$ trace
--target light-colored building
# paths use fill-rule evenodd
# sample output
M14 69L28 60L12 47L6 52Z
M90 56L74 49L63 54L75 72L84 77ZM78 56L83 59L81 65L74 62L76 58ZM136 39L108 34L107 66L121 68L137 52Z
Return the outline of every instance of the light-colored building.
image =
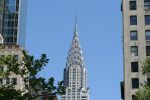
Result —
M139 88L143 86L140 84L144 84L147 80L147 78L146 77L142 75L141 69L142 63L148 55L149 57L150 55L150 1L148 0L122 0L122 6L121 11L122 9L123 27L123 42L124 68L124 81L122 84L122 99L127 100L136 100L135 93L138 89Z
M24 48L25 48L25 41L26 27L26 23L27 7L27 0L0 0L0 32L2 35L4 39L4 44L10 45L14 45L15 44L20 46Z
M74 34L72 42L68 55L67 59L66 68L64 70L64 82L66 83L64 83L66 87L66 94L61 96L61 100L89 100L89 88L87 86L87 70L84 64L83 59L82 51L80 46L77 30L77 25L75 25Z
M25 40L26 28L26 24L27 6L27 0L0 0L0 56L4 56L9 55L15 56L18 60L18 61L22 61L23 57L25 57ZM25 90L25 87L22 79L20 75L17 75L13 73L12 73L7 77L9 78L4 78L0 77L0 85L9 84L15 84L15 89L20 90ZM6 71L7 70L7 66L0 66L0 70L2 71Z
M15 57L18 61L19 62L23 60L24 57L25 59L26 54L24 50L23 49L16 45L5 45L1 44L3 45L0 44L0 56L6 56L10 55ZM9 78L6 78L0 77L0 85L6 85L13 84L15 85L15 89L19 90L26 91L24 84L24 83L21 76L19 75L17 75L12 72L11 72L9 76L7 77ZM0 71L4 72L6 71L8 66L2 65L0 65Z

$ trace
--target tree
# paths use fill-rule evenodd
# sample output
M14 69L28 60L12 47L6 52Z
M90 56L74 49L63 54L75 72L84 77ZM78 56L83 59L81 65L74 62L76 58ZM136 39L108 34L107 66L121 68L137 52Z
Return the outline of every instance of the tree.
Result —
M144 86L141 90L140 88L136 94L138 100L150 100L150 87L148 86Z
M7 71L4 72L0 71L0 76L4 78L10 77L9 76L11 72L12 74L12 72L17 75L20 75L23 80L24 84L25 87L27 91L16 90L14 86L14 84L1 85L0 88L0 100L14 100L12 99L19 100L34 100L34 99L39 97L40 96L47 96L50 98L51 98L56 95L61 95L65 93L65 86L63 86L63 81L58 82L57 86L54 85L54 78L52 77L48 79L48 81L47 82L45 78L39 77L37 76L38 74L43 68L48 63L49 59L47 59L46 54L42 54L40 58L41 59L35 59L34 56L26 55L23 59L22 61L18 61L14 56L4 56L0 57L0 65L4 65L7 66ZM45 94L39 94L39 90L42 90L49 91ZM35 93L34 94L34 95L31 94Z
M139 100L150 100L150 84L147 82L146 82L143 87L144 88L142 88L137 91L136 95L138 99ZM148 77L149 79L150 77L150 58L145 58L147 59L143 62L142 69L142 74Z

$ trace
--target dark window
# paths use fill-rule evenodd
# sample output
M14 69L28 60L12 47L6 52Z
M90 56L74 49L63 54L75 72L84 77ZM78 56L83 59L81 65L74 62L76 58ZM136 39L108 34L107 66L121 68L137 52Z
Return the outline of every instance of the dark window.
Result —
M133 40L138 40L137 31L131 31L130 34L130 39Z
M0 66L0 71L3 71L4 69L4 67L2 66Z
M130 1L130 10L136 10L136 1Z
M0 85L4 84L3 83L3 78L0 78Z
M6 84L9 84L10 83L10 79L8 78L6 78Z
M145 25L150 25L150 15L145 15Z
M150 46L146 46L146 56L150 56Z
M150 86L150 78L147 78L147 85Z
M144 0L144 8L145 10L150 9L150 1L148 0Z
M145 33L146 40L150 40L150 30L146 30Z
M12 78L11 82L12 82L13 85L16 85L17 83L17 78Z
M14 55L14 57L17 61L19 59L18 56L19 55Z
M138 100L136 96L134 95L132 95L132 100Z
M137 78L132 78L132 88L135 89L139 88L139 79Z
M134 72L138 72L138 62L131 62L131 71Z
M138 46L131 46L131 56L138 56Z
M137 25L137 16L130 16L130 25Z

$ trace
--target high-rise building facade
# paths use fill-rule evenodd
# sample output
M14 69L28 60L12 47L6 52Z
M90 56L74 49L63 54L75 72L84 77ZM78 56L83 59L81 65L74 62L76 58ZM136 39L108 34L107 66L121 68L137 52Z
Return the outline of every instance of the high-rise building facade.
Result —
M26 12L27 6L27 0L0 0L0 56L6 56L10 55L13 56L20 62L25 58L26 54L24 49L25 47L25 42L26 24L26 16L27 10ZM1 77L0 78L0 86L5 85L7 85L14 84L15 88L15 89L23 91L27 91L26 90L22 77L13 73L11 73L7 78ZM0 71L6 72L4 71L8 70L8 66L2 65L0 65Z
M89 100L89 88L87 86L87 70L84 64L83 59L82 51L80 46L77 30L77 24L75 27L74 34L72 42L68 55L67 59L66 68L64 70L64 83L66 87L66 94L61 96L61 100Z
M0 32L2 35L4 40L4 44L9 45L18 45L24 48L25 48L25 41L26 27L26 23L27 7L27 0L0 0Z
M10 55L15 57L18 61L19 62L21 62L24 58L25 60L26 55L25 51L23 49L16 45L1 45L0 43L0 56L6 56ZM25 86L24 83L23 79L22 79L21 75L17 75L13 73L12 72L9 76L4 78L3 76L0 76L0 87L3 85L8 85L13 84L15 87L15 89L19 90L27 92L25 91L27 91ZM0 65L0 71L5 72L8 70L8 66L2 65Z
M150 56L150 0L122 0L122 8L123 26L123 46L124 64L124 81L122 84L122 99L127 100L136 100L135 93L138 89L138 88L142 87L141 84L144 84L147 80L147 78L146 77L142 75L141 69L142 63L145 59L145 58Z

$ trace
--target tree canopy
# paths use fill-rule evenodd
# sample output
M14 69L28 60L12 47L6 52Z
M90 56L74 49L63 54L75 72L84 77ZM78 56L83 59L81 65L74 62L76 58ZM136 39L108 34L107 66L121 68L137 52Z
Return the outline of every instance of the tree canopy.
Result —
M145 83L142 88L141 88L136 92L137 100L150 100L150 85L148 81L146 82ZM150 58L145 58L147 59L143 62L142 69L142 74L145 75L149 80L150 78Z
M47 59L46 54L42 54L40 58L36 60L34 56L27 55L20 61L13 56L1 56L0 59L0 65L7 66L7 70L5 71L0 71L0 77L5 78L9 77L10 74L13 73L17 75L20 75L23 80L25 88L26 91L16 90L14 84L4 84L0 86L0 100L9 100L13 99L18 100L27 100L25 99L33 100L38 97L41 96L43 96L43 94L39 94L38 90L43 90L48 91L44 96L52 97L56 95L61 95L65 93L65 86L63 86L63 81L58 82L56 87L54 84L54 79L55 78L51 77L47 80L46 79L42 77L38 77L38 73L46 66L49 61L49 59ZM34 92L34 96L33 94Z

